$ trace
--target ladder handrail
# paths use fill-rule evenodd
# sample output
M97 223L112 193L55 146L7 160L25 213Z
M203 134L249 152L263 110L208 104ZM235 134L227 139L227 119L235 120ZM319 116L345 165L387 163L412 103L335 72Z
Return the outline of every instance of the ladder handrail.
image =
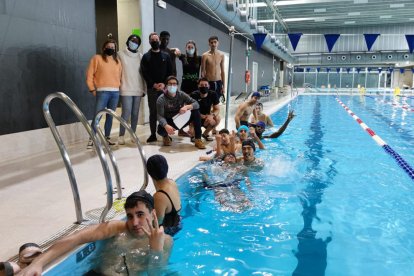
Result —
M103 115L106 114L111 116L119 121L129 133L137 145L138 150L143 164L144 172L144 182L139 190L142 190L146 188L148 184L148 174L146 168L146 157L139 140L135 133L124 119L111 109L105 108L98 112L93 119L93 123L101 141L107 141L102 130L100 127L99 123ZM115 176L117 188L118 199L122 199L122 188L120 175L119 170L115 156L113 152L108 143L104 142L101 144L103 144L111 162ZM100 222L104 222L107 214L112 206L112 202L111 205L107 204L107 205L103 210L100 217ZM112 186L111 188L111 195L112 193Z
M128 123L122 117L112 110L105 108L97 113L93 121L99 135L101 139L105 139L103 132L99 126L99 122L103 114L107 114L118 120L122 126L126 129L137 145L137 148L139 152L143 166L144 174L144 181L139 190L145 190L148 184L148 175L146 167L146 156L142 146L136 134L132 129ZM118 199L122 198L122 191L118 167L116 163L116 160L110 147L105 143L105 147L110 158L116 176L117 182L118 195Z
M102 148L101 142L94 133L90 124L84 115L77 106L67 95L62 92L58 92L47 95L43 103L43 111L45 119L53 135L63 159L68 175L70 182L75 204L75 208L77 221L76 222L80 224L85 221L82 210L77 183L70 159L68 153L51 115L49 107L51 101L55 98L59 98L70 108L85 128L93 142L104 172L107 190L107 203L100 218L100 222L103 222L102 218L104 219L107 212L103 215L104 211L111 209L113 200L112 189L112 180L108 164L106 160L105 154ZM105 140L103 140L105 144Z

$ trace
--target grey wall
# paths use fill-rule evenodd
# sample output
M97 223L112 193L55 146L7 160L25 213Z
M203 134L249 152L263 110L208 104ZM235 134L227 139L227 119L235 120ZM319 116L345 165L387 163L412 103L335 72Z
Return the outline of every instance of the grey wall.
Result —
M70 1L60 0L0 0L0 93L1 97L0 108L0 134L5 134L41 128L47 126L42 113L42 103L45 97L52 92L61 91L69 95L86 115L90 118L93 112L94 98L88 93L85 82L85 72L90 58L95 52L95 14L94 1L74 0ZM53 102L51 108L52 114L58 124L74 122L75 118L62 104Z
M173 1L166 1L168 4L166 10L155 6L155 32L166 30L170 32L171 36L169 47L177 47L184 52L185 44L190 39L195 41L200 55L204 52L208 50L208 37L216 34L219 38L219 49L228 53L230 48L230 38L226 30L214 20L194 8L184 1L178 0ZM232 95L236 95L245 89L244 77L245 69L245 48L246 50L245 38L240 37L234 41L233 60L233 72ZM253 61L258 62L259 66L258 85L271 85L273 72L272 65L272 56L263 51L258 53L255 49L255 45L252 44L253 51L251 52L249 69L251 70L251 65ZM181 62L177 60L177 69L179 78L181 78ZM144 43L148 43L147 38L144 38Z

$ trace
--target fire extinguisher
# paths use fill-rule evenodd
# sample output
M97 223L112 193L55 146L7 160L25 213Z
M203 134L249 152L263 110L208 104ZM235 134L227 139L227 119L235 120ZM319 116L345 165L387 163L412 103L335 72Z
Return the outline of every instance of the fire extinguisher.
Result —
M247 70L245 72L245 83L248 84L250 83L250 72L251 71Z

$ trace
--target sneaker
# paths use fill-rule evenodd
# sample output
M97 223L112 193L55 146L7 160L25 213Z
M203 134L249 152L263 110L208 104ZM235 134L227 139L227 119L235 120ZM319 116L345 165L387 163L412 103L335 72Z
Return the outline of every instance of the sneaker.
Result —
M93 143L92 139L89 138L89 140L87 144L87 149L92 149L93 145Z
M118 145L124 145L125 143L125 141L124 136L119 136L118 139Z
M157 138L155 134L152 134L147 140L146 142L149 143L158 141L157 140Z
M172 142L172 138L170 136L167 136L163 137L163 145L166 146L171 146Z
M195 139L195 147L197 147L199 149L206 149L206 147L201 139Z
M106 140L109 146L111 146L115 145L115 143L110 141L110 137L108 136L107 135Z
M202 137L207 141L213 141L213 138L208 135L202 134Z
M181 129L180 129L178 133L178 136L185 137L191 137L191 135L185 131Z

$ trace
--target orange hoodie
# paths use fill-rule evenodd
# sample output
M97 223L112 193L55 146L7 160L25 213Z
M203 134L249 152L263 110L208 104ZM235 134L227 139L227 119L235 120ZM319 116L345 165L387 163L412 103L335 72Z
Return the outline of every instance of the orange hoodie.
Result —
M117 88L119 89L121 82L122 66L120 60L117 64L113 58L114 57L107 57L107 62L105 62L101 55L94 55L90 61L89 66L87 72L87 80L86 80L89 91L98 90L102 87L111 88Z

